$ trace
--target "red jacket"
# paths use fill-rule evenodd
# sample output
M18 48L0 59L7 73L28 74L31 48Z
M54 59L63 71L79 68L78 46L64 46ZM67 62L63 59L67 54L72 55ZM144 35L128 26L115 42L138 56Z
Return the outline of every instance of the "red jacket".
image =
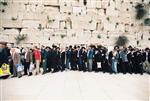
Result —
M33 55L35 59L36 60L40 60L41 59L41 55L39 50L34 50Z

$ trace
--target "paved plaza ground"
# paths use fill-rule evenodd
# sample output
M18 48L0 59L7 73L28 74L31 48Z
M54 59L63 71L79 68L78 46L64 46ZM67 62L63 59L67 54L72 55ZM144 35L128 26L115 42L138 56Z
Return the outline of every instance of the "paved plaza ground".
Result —
M29 76L25 76L19 79L20 78L12 78L0 81L1 83L1 96L0 96L2 101L11 100L19 100L17 101L24 100L74 100L125 100L129 101L130 100L134 100L149 101L150 91L150 76L147 74L139 75L141 74L128 74L124 75L119 73L120 74L113 74L98 72L100 73L90 72L84 72L86 73L75 71L63 71L65 72L52 73L54 74L50 73L43 75L33 76L27 77Z

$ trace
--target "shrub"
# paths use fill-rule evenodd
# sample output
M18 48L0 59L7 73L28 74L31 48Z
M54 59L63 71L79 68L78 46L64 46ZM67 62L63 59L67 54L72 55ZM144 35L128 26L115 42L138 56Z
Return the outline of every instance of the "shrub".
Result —
M23 34L19 34L15 37L16 43L17 45L21 43L19 42L26 40L27 39L27 35Z
M41 32L42 28L42 26L43 25L39 24L38 28Z
M144 21L144 23L146 26L150 26L150 18L146 18Z
M107 36L107 39L109 39L109 36Z
M7 2L3 0L4 1L1 0L0 3L1 4L4 6L7 6Z
M100 39L101 39L101 35L97 35L97 38Z
M62 39L67 36L64 34L62 34L60 35Z
M12 17L12 18L10 19L14 21L18 19L14 17Z
M125 36L119 36L116 41L115 44L118 46L122 46L126 45L129 41L127 37Z
M136 12L136 19L140 20L141 19L147 14L147 12L144 8L143 4L138 4L135 6Z

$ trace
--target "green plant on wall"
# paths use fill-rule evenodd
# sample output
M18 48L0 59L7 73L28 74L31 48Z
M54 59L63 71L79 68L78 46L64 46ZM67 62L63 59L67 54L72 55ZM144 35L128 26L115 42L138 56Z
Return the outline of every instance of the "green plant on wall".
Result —
M150 2L147 4L143 3L139 3L135 6L136 12L136 19L139 20L143 20L141 19L145 20L143 21L146 26L150 26L150 18L148 17L149 18L144 18L148 16L148 12L150 9Z
M17 20L17 18L13 17L10 19L13 21Z
M25 34L19 34L15 37L16 43L17 45L21 43L21 42L26 40L27 39L27 35Z
M97 38L100 39L101 39L101 35L97 35Z
M136 19L140 20L140 19L144 18L144 15L145 17L147 13L146 9L145 9L143 4L138 3L135 7L136 11Z
M42 28L42 26L43 25L39 24L38 28L41 32Z
M146 18L144 21L144 23L146 26L150 26L150 18Z
M0 0L0 5L7 6L8 5L6 1L4 0Z
M107 39L109 39L109 36L107 34Z
M61 34L60 36L62 39L67 36L65 34Z
M55 19L51 19L48 15L47 18L48 23L51 23L55 21Z
M3 9L0 11L3 13L6 11Z
M139 40L138 40L136 41L137 45L138 47L140 42Z
M116 41L115 44L118 46L122 46L126 45L129 41L127 37L125 36L119 36Z

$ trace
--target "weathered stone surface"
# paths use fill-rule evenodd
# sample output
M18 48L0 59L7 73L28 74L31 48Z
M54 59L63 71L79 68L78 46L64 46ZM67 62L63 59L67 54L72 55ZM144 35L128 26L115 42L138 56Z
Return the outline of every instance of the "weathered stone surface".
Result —
M145 26L141 27L142 20L139 21L135 19L136 12L135 9L136 4L142 2L142 0L87 0L87 4L85 5L84 6L83 0L6 0L8 3L7 7L2 5L2 9L6 10L5 11L0 13L1 20L0 21L0 27L3 31L3 28L23 28L21 32L21 33L34 34L30 36L31 38L27 40L27 43L31 41L32 43L43 42L40 38L46 39L44 43L48 43L52 42L59 43L59 40L64 40L63 44L64 42L69 43L69 41L72 43L78 43L82 35L86 37L85 39L89 38L91 39L90 40L82 40L86 43L84 44L92 42L94 43L101 42L105 44L106 44L105 39L105 37L100 39L101 40L97 39L97 34L101 33L105 34L109 33L118 35L126 33L127 35L129 34L133 34L137 39L141 37L134 34L138 33L142 33L149 36L149 26ZM47 39L47 35L51 34L55 34L56 33L62 34L67 33L67 37L63 39L61 39L59 35L57 35L50 40L48 42ZM110 43L108 40L108 45L111 44L111 40L112 42L114 36L110 36ZM141 45L144 45L146 43L150 43L150 41L145 41L143 40ZM148 3L150 1L148 0L144 0L144 3ZM92 37L93 38L90 38L91 36L91 31L94 33ZM136 40L132 40L132 43L136 43ZM72 34L77 34L74 36L72 38ZM39 24L41 24L41 28L39 28ZM147 18L150 14L150 11L148 16L147 14ZM72 41L73 38L75 42ZM1 34L3 34L4 35L2 31ZM43 36L43 32L45 36ZM79 39L78 41L76 40Z
M1 21L2 27L7 28L21 28L22 26L22 21L20 20L11 21L13 20L2 19L4 20L1 20L2 22Z
M39 20L23 20L22 25L22 27L27 28L36 28L36 30L39 26L40 22Z

